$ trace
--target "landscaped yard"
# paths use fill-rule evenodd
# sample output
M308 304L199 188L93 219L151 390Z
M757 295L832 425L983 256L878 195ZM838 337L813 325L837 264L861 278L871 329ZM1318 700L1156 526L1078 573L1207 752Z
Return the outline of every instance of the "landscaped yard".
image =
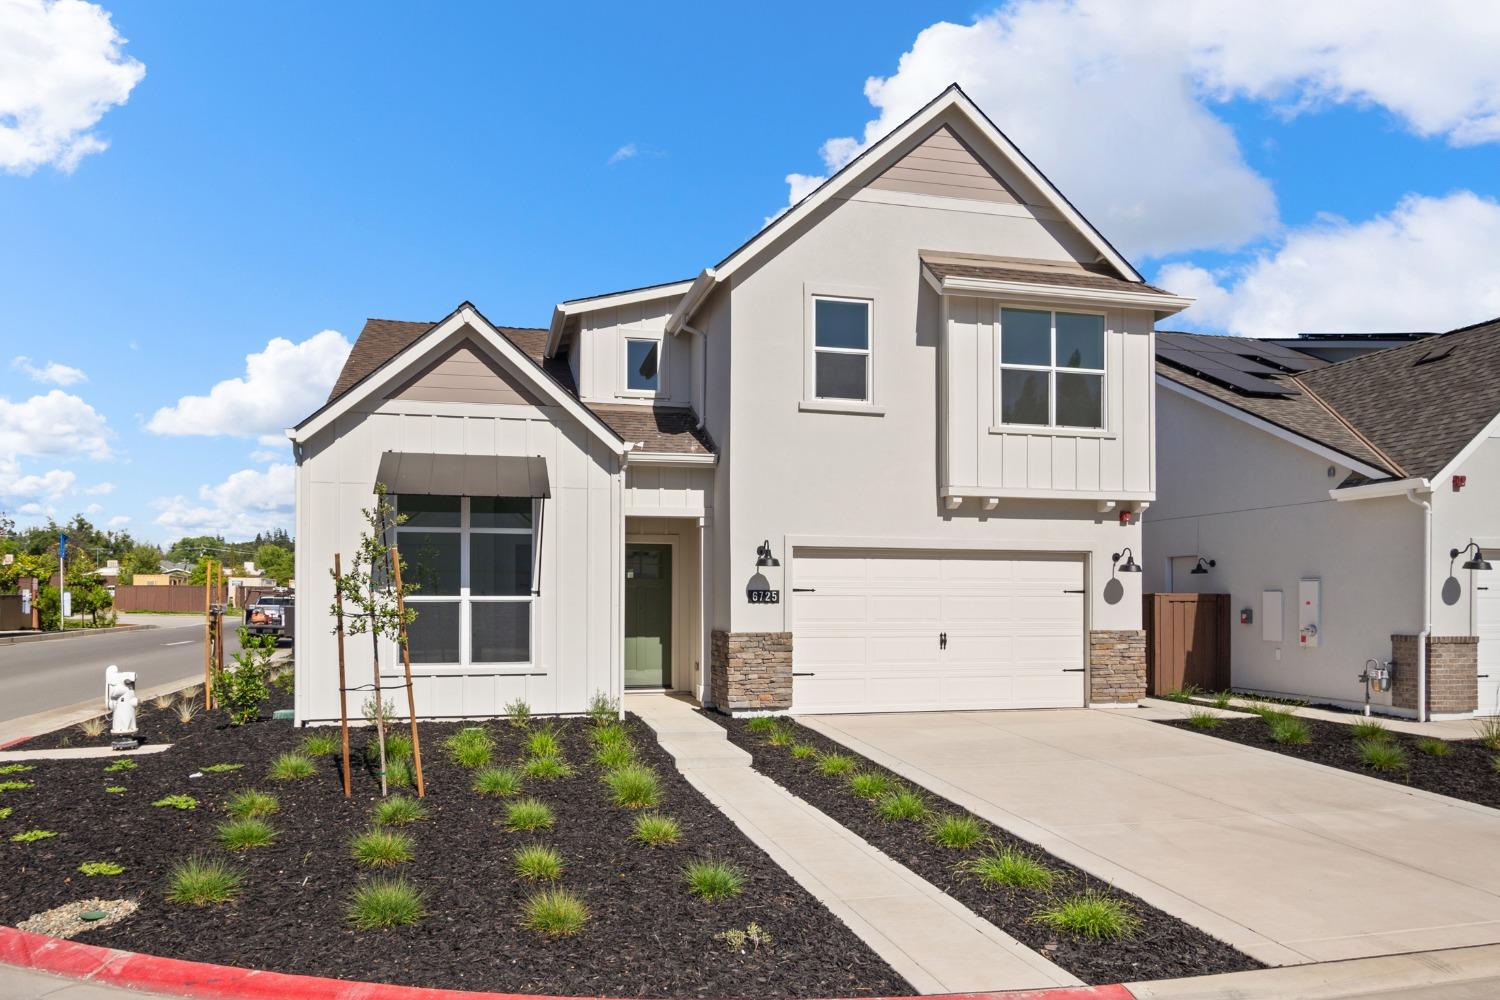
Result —
M336 730L301 731L267 716L291 700L278 692L255 723L229 728L221 712L180 723L171 710L143 706L142 732L177 744L159 755L31 763L0 774L1 921L8 924L84 899L135 901L136 912L81 934L84 942L172 957L297 973L438 987L580 995L669 996L838 996L910 993L908 985L685 782L643 724L575 720L422 725L427 798L420 800L407 788L382 802L371 766L357 769L353 799L341 794ZM98 745L104 738L73 731L31 744ZM373 729L353 734L360 751L373 740Z
M997 926L1089 984L1208 974L1259 968L1261 964L1224 943L959 808L788 718L730 719L707 713L727 729L731 740L752 754L756 768Z
M1393 731L1378 720L1358 720L1350 725L1295 715L1282 705L1266 704L1245 710L1257 713L1251 718L1218 716L1204 709L1196 709L1184 720L1163 720L1163 724L1190 729L1209 735L1500 809L1500 726L1476 721L1478 739L1447 741L1430 737L1417 737Z

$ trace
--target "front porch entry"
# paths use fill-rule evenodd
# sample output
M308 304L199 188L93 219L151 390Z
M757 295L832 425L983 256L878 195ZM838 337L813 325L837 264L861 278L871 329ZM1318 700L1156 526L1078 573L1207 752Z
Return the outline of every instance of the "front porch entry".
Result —
M626 522L623 665L624 685L627 690L675 690L697 693L703 668L702 617L702 526L697 518L646 516L628 516Z

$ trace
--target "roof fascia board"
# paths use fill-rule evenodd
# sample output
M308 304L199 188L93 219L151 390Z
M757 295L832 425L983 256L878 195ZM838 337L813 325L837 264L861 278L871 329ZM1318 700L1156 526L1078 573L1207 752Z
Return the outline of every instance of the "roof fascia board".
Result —
M1396 480L1391 480L1352 487L1329 489L1330 499L1341 502L1397 496L1402 496L1412 491L1430 493L1433 489L1433 482L1423 477L1412 477Z
M546 348L546 356L554 357L561 341L567 318L603 309L680 295L688 291L693 285L692 279L677 282L618 292L587 298L566 301L555 305Z
M667 334L674 335L681 331L693 314L696 309L712 290L720 279L720 272L715 268L707 268L694 279L666 321L665 330Z
M1500 436L1500 413L1497 413L1476 436L1469 441L1432 479L1435 486L1440 488L1474 453L1488 439Z
M717 456L712 454L685 454L632 450L627 457L627 464L631 466L712 466L717 464Z
M1195 299L1160 293L1102 289L957 276L945 276L941 282L943 293L1034 300L1059 300L1150 308L1166 315L1171 315L1190 307Z
M534 361L500 333L471 305L465 304L379 368L352 390L289 432L293 442L305 442L361 403L367 401L410 370L437 347L467 326L477 334L491 350L510 363L512 369L530 384L530 388L580 421L617 455L624 455L630 448L606 424L542 373Z
M1371 478L1387 479L1390 475L1387 470L1377 468L1318 442L1189 387L1158 373L1155 380L1158 386L1175 392L1216 411L1236 419L1284 441Z

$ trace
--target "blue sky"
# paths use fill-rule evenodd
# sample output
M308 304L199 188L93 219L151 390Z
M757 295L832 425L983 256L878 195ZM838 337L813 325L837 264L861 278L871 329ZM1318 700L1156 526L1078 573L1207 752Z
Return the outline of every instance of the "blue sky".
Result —
M1107 3L758 5L752 14L698 5L171 4L108 0L99 7L20 0L37 43L34 70L0 77L0 504L23 524L80 511L149 539L290 525L289 454L276 433L311 408L366 316L436 319L467 298L500 323L543 326L560 299L690 276L742 241L788 202L790 174L820 177L955 78L1146 274L1203 303L1173 325L1263 335L1310 329L1441 329L1500 313L1493 253L1500 245L1500 71L1492 67L1497 26L1432 17L1403 26L1394 6L1387 34L1371 39L1355 19L1285 17L1269 37L1219 11L1187 19L1145 12L1119 24ZM59 124L23 156L4 141L19 107ZM77 50L66 65L52 65L48 37ZM70 86L43 87L52 72Z

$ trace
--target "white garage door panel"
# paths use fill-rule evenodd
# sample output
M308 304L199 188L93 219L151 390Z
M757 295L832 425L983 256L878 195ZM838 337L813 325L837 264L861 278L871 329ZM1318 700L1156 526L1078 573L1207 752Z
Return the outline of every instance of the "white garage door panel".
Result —
M1500 715L1500 574L1492 573L1476 574L1481 582L1477 582L1475 593L1476 615L1476 633L1478 637L1478 712L1482 715ZM1492 561L1500 558L1500 554L1487 545L1484 556Z
M803 712L893 711L1080 706L1083 702L1083 569L1081 559L953 554L905 555L875 552L799 552L795 553L794 642L794 709Z

